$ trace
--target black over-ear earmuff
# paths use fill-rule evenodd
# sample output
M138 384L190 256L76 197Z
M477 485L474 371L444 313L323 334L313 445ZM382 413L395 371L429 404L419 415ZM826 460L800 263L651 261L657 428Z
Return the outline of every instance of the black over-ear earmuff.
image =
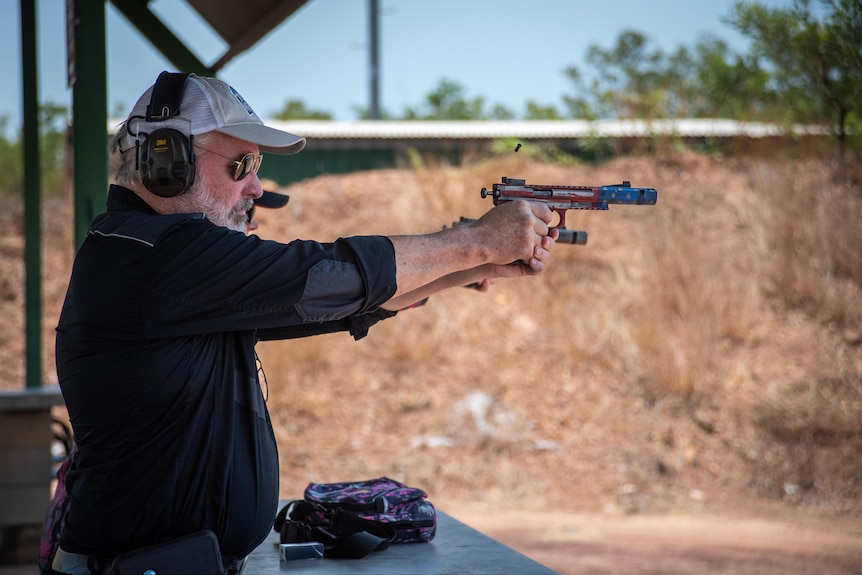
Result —
M138 165L143 185L151 192L162 197L171 197L181 194L191 186L195 177L195 160L193 148L193 135L187 136L178 130L163 128L144 135L143 141L138 140ZM145 120L149 122L164 120L180 114L180 105L188 73L170 73L166 71L160 74L153 89Z

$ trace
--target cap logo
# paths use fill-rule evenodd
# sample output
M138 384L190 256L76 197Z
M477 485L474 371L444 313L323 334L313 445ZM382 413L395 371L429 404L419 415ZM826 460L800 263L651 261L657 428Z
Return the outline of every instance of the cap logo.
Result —
M231 86L228 86L231 92L237 100L246 110L249 115L255 115L254 111L244 98Z

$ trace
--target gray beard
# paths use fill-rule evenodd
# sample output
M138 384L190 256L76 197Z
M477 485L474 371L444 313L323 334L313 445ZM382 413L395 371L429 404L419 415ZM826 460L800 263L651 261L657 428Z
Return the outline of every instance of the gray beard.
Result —
M192 187L185 193L177 197L178 203L184 213L203 213L208 220L217 225L236 231L245 232L246 212L253 206L253 199L244 199L230 207L225 207L219 200L213 187L209 185L208 178L202 174L198 174Z

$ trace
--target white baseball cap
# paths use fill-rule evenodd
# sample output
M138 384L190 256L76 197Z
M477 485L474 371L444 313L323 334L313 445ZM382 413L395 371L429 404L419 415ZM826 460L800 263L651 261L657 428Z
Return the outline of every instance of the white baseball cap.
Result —
M122 148L133 148L140 132L146 134L158 129L174 129L188 136L215 131L257 144L262 152L286 155L300 152L305 147L305 138L280 130L266 126L243 97L230 85L218 79L189 74L183 86L179 114L154 121L147 121L154 85L143 93L131 111L126 121L128 135Z

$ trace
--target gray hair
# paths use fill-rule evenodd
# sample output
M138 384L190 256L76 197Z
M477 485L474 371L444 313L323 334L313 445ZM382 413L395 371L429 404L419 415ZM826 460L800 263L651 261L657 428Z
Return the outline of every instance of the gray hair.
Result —
M126 121L117 128L109 146L109 176L112 183L129 187L141 184L141 180L140 175L137 169L137 148L131 148L123 149L122 144L126 139L128 135Z

